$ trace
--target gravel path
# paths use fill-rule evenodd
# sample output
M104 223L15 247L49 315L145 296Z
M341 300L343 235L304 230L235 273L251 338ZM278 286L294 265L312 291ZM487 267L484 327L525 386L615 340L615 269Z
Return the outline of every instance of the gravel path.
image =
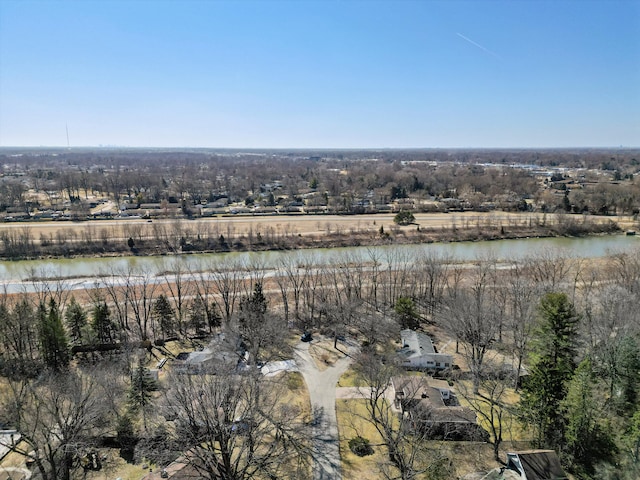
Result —
M339 379L351 364L352 360L347 354L321 372L309 352L309 343L300 343L296 348L297 363L301 373L307 385L310 397L311 408L314 413L313 450L313 480L341 480L341 462L339 448L339 440L336 413L336 386Z

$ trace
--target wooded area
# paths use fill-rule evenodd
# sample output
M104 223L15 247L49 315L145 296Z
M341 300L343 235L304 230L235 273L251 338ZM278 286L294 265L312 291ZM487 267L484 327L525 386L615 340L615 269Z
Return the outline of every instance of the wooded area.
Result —
M378 429L388 456L382 471L405 478L448 478L456 469L444 456L432 457L433 440L397 424L384 399L391 377L401 372L395 356L400 328L418 328L432 335L439 343L455 342L460 368L442 373L483 422L500 461L506 443L555 449L576 478L636 478L640 457L638 374L640 363L638 300L640 268L639 251L616 254L595 263L547 252L516 261L481 258L469 263L425 254L417 259L392 249L384 256L373 256L365 262L347 254L336 265L324 265L300 252L289 256L273 271L257 263L212 262L187 271L177 259L162 281L134 268L104 273L93 290L69 291L63 281L38 280L37 294L3 294L0 309L0 360L3 378L2 423L22 433L22 441L14 449L30 459L44 478L73 478L89 468L86 459L107 441L117 446L125 457L165 465L185 451L189 462L204 478L305 478L313 456L309 442L314 415L298 401L284 406L280 401L301 391L294 374L265 378L258 367L269 361L290 358L301 331L356 341L361 351L353 369L358 384L371 389L367 420ZM162 358L179 360L167 346L177 341L195 346L223 334L226 340L216 343L218 355L207 371L196 376L173 373L157 383L146 370ZM522 423L527 434L514 434L515 421Z

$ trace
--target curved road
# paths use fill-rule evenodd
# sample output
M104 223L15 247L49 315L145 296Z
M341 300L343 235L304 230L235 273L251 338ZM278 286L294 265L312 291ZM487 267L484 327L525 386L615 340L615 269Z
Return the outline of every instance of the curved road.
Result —
M300 343L295 350L299 369L307 385L309 393L311 406L314 417L313 440L313 480L341 480L341 462L339 448L339 440L336 413L336 386L339 379L351 364L352 359L348 354L339 359L336 363L323 371L319 370L309 351L309 343Z

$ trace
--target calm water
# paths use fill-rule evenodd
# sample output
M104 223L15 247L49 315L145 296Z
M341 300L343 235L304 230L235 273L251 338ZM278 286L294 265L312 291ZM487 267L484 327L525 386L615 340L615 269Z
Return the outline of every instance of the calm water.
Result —
M386 257L398 255L405 259L427 253L455 258L464 261L492 257L500 259L516 259L551 251L559 251L569 256L587 258L602 257L612 252L629 251L640 246L640 237L621 235L613 235L583 238L541 238L474 242L442 243L396 246L357 247L287 251L181 255L152 257L131 257L54 259L10 262L0 261L0 283L11 286L33 277L79 279L87 281L98 275L113 274L131 269L141 272L147 272L153 275L169 270L175 270L176 261L186 268L198 270L229 260L243 262L265 268L277 266L284 258L290 258L293 254L299 263L330 264L348 259L352 261L369 260L374 256L382 263Z

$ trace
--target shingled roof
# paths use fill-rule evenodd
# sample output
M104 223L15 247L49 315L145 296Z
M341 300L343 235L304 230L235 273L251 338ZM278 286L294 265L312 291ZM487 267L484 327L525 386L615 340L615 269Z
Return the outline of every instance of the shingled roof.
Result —
M507 468L518 471L520 473L523 480L568 480L567 474L563 471L557 454L552 450L531 450L527 451L507 453Z

